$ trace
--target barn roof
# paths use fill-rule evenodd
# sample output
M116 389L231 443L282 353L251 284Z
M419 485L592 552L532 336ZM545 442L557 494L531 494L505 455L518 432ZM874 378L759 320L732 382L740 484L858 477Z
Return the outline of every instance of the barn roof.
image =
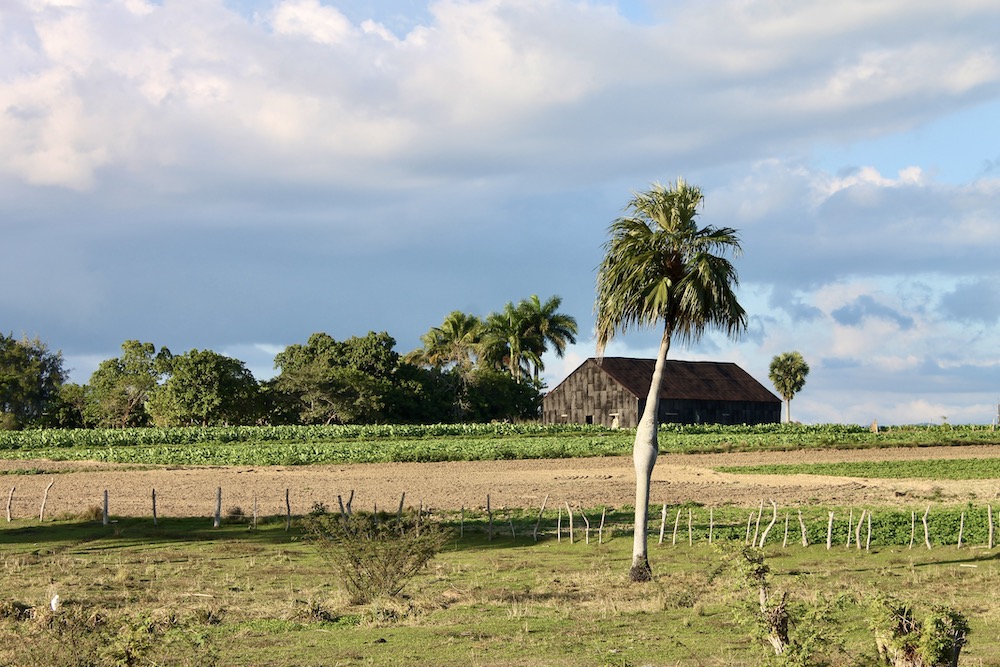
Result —
M659 397L666 399L746 401L769 402L782 401L735 363L725 362L667 360ZM593 363L619 383L624 388L639 399L647 396L655 365L655 360L620 357L604 357L600 362L592 358L583 363Z

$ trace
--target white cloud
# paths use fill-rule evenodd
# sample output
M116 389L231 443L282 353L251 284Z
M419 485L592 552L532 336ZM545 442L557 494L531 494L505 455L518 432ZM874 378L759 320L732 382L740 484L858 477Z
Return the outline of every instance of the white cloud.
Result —
M703 222L739 227L747 254L737 262L754 330L738 345L714 335L673 358L737 358L762 379L771 355L799 347L815 367L799 411L801 418L867 420L877 415L973 414L996 361L997 268L991 249L1000 246L1000 179L988 176L998 151L988 144L992 125L950 129L946 145L968 147L959 156L984 174L960 184L939 175L929 121L996 101L1000 85L999 8L994 2L768 2L671 3L648 8L656 21L628 22L612 3L565 0L441 0L397 21L403 5L371 4L382 13L367 17L358 5L302 0L274 1L252 15L225 1L24 2L6 4L0 31L0 223L23 251L0 267L7 283L24 287L1 298L10 327L80 339L77 357L139 335L160 343L232 350L253 359L255 374L270 365L268 349L219 345L218 340L302 340L313 331L351 326L341 337L384 326L406 347L451 308L491 309L534 292L562 294L585 330L593 302L593 274L606 228L634 188L683 175L706 188ZM828 146L849 148L879 137L899 137L891 159L816 166ZM654 355L658 332L639 332L613 344L608 355ZM545 359L550 387L595 350L583 340L563 360ZM37 266L52 268L25 282ZM909 395L941 390L942 398Z
M356 29L340 11L327 5L321 5L318 0L286 0L279 3L274 12L271 20L275 31L284 35L302 36L322 44L344 44L356 36Z

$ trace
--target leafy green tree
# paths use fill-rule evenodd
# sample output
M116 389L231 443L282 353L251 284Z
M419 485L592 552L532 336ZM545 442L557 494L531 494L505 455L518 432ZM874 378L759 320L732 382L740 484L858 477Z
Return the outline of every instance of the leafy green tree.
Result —
M786 421L791 423L790 410L790 404L793 397L803 388L810 369L801 354L797 351L793 351L774 356L770 364L769 377L775 388L786 402Z
M479 368L472 371L463 383L463 392L459 399L459 404L463 421L477 422L530 420L538 418L541 406L541 394L534 383L519 381L511 377L509 373L486 368Z
M539 383L539 372L545 368L541 358L551 345L557 357L562 358L568 344L575 344L578 327L576 319L557 310L562 304L561 297L554 295L543 303L536 294L522 301L517 305L523 317L523 338L530 349L533 362L533 372L535 384Z
M173 357L169 365L169 374L164 384L153 391L146 408L157 425L164 426L253 424L259 412L259 386L243 362L208 350L193 349L188 353Z
M168 370L172 355L166 347L157 351L153 343L127 340L122 345L122 356L103 361L90 377L88 401L85 413L88 422L104 427L116 427L120 428L149 425L149 416L144 408L150 396Z
M281 370L274 387L295 399L302 423L370 423L383 421L387 399L393 386L394 373L399 364L399 354L392 350L396 341L386 333L369 332L365 337L353 337L340 343L325 333L313 334L305 345L290 345L275 357L275 367Z
M65 378L61 352L49 352L46 344L38 339L31 340L26 337L18 340L11 336L0 334L0 429L14 429L29 426L41 426L54 425L54 412L58 406L59 390Z
M736 296L737 272L724 253L740 254L741 249L737 233L732 228L698 227L696 218L703 196L700 189L679 180L670 187L656 184L648 191L635 194L625 209L629 214L615 220L609 228L610 237L597 276L596 322L598 357L614 336L634 326L646 327L662 324L663 330L649 391L636 432L633 449L636 479L635 528L630 578L635 581L649 581L652 575L647 556L647 526L650 480L658 453L657 436L660 386L669 349L675 337L682 342L697 340L709 327L718 327L733 337L746 329L747 317Z
M466 376L456 367L448 369L429 368L405 362L400 364L394 375L393 387L386 399L385 412L386 420L390 423L452 423L460 420L462 415L458 400L466 381Z

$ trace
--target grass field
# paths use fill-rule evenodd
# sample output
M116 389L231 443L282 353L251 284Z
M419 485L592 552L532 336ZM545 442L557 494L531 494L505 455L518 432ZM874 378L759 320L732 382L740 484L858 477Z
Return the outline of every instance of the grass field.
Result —
M232 516L216 530L203 518L165 518L155 527L150 517L119 516L106 527L92 508L40 522L23 518L0 524L0 665L249 665L638 666L766 665L774 661L746 621L758 600L724 562L769 520L770 508L754 524L745 507L715 506L709 545L709 509L693 502L669 507L664 539L658 540L660 506L654 506L649 530L654 582L638 585L626 581L631 552L630 508L613 510L598 541L599 508L589 509L589 544L579 514L571 544L565 515L557 536L555 509L545 511L538 542L532 539L538 508L506 508L497 514L491 539L484 516L470 509L462 522L454 511L436 516L453 534L440 554L394 598L353 605L320 547L304 538L297 520L286 532L284 518L269 518L252 529L244 516ZM786 546L782 514L764 547L774 595L788 592L793 635L818 631L822 648L808 664L868 666L878 664L865 602L878 592L890 592L924 611L943 604L967 615L972 631L961 665L1000 665L1000 551L988 548L986 497L975 503L935 507L928 519L933 549L924 547L920 515L908 508L870 507L874 537L869 550L848 542L860 508L825 504L803 510L810 546L801 547L794 513ZM234 460L265 466L270 461L306 463L360 453L367 460L448 460L459 455L475 459L627 453L631 434L583 429L561 432L500 427L450 434L433 431L312 432L313 442L297 431L266 431L164 433L120 436L114 444L76 443L73 432L8 438L0 456L169 463L182 456L226 466ZM976 444L997 444L996 433L979 427L889 429L875 433L859 428L818 427L754 429L664 429L660 441L665 453ZM988 479L996 477L997 460L971 458L906 462L735 468L740 473ZM837 514L830 550L826 548L828 510Z
M652 540L651 556L657 581L642 586L626 582L631 544L626 515L611 517L600 545L594 529L587 544L578 525L575 543L546 534L538 543L530 538L532 516L515 515L518 537L513 539L502 524L488 541L482 517L467 522L463 537L451 540L430 566L404 589L402 598L351 606L320 551L276 519L251 530L245 523L228 522L217 530L206 529L204 520L172 520L153 528L150 519L123 519L111 526L80 519L0 525L3 560L0 665L103 664L224 665L764 665L767 655L733 613L752 601L722 566L723 544L741 544L741 539L693 543ZM837 546L784 547L777 541L765 547L775 590L789 592L794 609L839 599L829 626L829 665L874 665L874 647L861 603L873 592L888 590L915 603L952 605L968 616L974 630L962 664L1000 665L1000 646L994 629L1000 620L1000 573L995 552L979 547L883 547L867 551ZM59 613L47 611L54 595L60 595ZM735 515L719 521L741 522ZM89 654L97 662L79 662Z

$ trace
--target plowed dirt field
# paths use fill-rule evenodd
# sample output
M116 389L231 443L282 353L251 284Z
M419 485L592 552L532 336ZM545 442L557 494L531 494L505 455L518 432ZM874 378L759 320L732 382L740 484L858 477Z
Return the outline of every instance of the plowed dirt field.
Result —
M634 474L629 456L579 459L279 467L133 467L112 464L40 461L0 461L7 483L0 492L13 490L10 502L12 517L38 516L46 487L51 483L45 505L46 517L77 513L100 504L107 489L112 516L150 516L152 491L156 491L159 516L210 516L214 511L217 488L222 487L224 512L237 507L250 514L256 499L260 516L284 514L286 488L293 514L306 514L317 502L336 510L339 495L345 502L353 491L353 507L394 509L405 492L406 505L448 509L484 507L489 493L492 508L537 508L547 494L550 508L568 503L575 507L616 507L634 504ZM784 507L809 504L906 506L931 501L938 503L988 502L1000 495L1000 480L869 479L804 475L768 476L719 473L716 466L780 463L968 458L1000 458L1000 446L973 446L682 455L662 455L654 471L651 503L697 502L705 506L737 505L750 507L771 499ZM20 469L35 471L39 474L8 474Z

